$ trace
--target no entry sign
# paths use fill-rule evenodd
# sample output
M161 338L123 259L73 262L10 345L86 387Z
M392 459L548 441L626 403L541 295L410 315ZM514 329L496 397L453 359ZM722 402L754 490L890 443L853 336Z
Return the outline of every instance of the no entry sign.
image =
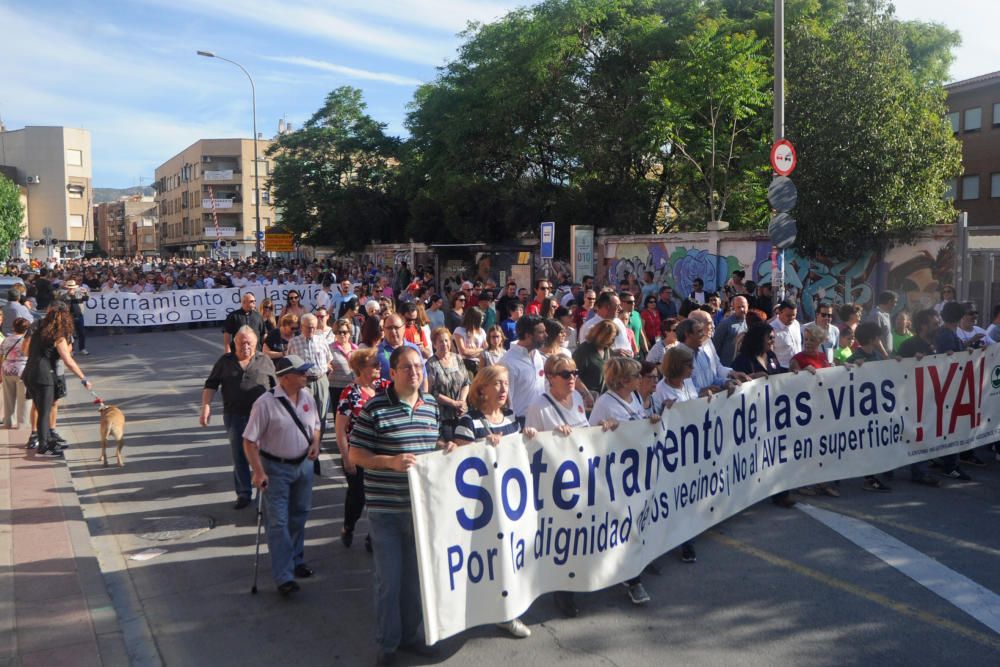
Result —
M782 139L775 142L771 149L770 158L771 165L775 173L781 176L788 176L794 171L797 161L795 150L792 144L788 140Z

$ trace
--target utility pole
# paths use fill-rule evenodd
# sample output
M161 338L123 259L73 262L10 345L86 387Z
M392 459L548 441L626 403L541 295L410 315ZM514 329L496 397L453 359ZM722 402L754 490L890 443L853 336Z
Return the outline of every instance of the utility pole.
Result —
M774 102L773 129L775 142L784 138L785 130L784 85L784 0L774 0ZM785 299L785 255L784 250L778 250L772 255L774 264L772 268L772 290L778 303Z

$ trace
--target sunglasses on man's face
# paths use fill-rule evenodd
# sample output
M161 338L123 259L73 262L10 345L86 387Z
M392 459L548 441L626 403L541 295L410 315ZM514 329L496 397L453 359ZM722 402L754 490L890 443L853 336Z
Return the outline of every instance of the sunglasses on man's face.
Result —
M566 380L579 376L579 370L564 370L558 372L552 373L551 376L555 377L559 377Z

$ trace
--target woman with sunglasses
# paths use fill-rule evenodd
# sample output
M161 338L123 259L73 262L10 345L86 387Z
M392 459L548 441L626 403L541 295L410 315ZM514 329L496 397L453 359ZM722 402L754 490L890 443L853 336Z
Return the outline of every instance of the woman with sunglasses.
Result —
M750 326L740 342L739 351L732 364L732 369L757 378L787 372L787 369L781 366L774 351L774 330L765 322L757 322Z
M335 342L336 338L333 329L329 324L329 310L324 306L319 306L312 312L317 318L317 326L313 335L329 346Z
M528 429L533 429L538 432L551 431L562 436L569 436L575 428L586 428L590 426L585 410L584 401L576 389L576 384L579 373L572 358L561 355L553 355L546 360L543 371L549 385L547 390L527 409L525 417L525 435L529 436ZM554 595L555 604L566 617L576 617L579 612L573 592L557 591ZM604 431L616 429L619 423L612 419L605 419L600 424Z
M282 314L293 314L300 318L305 314L305 310L301 303L301 294L296 290L290 290L287 295L286 302L283 309Z
M278 327L278 324L275 315L275 309L273 301L268 298L263 298L260 303L258 310L264 322L265 332L265 336Z
M287 314L281 316L279 326L266 335L263 347L263 352L273 360L283 357L289 341L298 333L299 321L295 315Z
M346 548L352 545L355 526L362 513L365 503L364 470L350 462L349 451L349 440L355 419L369 399L385 390L390 384L390 380L381 378L381 366L375 348L367 348L354 351L350 356L349 365L353 374L354 381L341 390L336 406L335 432L348 487L345 499L344 520L341 532L341 540ZM370 535L365 540L366 549L370 554L372 550Z
M509 377L506 367L494 365L483 368L472 382L468 396L470 411L461 417L455 430L453 440L456 445L462 446L477 442L484 442L494 447L499 445L503 436L520 433L521 429L512 410L506 407L509 389ZM516 638L525 638L531 635L530 629L517 617L510 621L496 624ZM536 432L532 429L525 429L525 436L533 437Z
M643 329L647 341L651 343L657 340L660 333L661 319L659 312L656 305L657 296L650 296L645 299L643 309L640 313Z
M354 372L350 364L351 355L359 348L350 339L352 330L349 321L345 319L339 319L331 329L334 339L330 346L333 358L331 368L328 374L330 389L330 396L336 398L340 396L344 389L354 381Z
M360 331L364 320L358 312L359 302L356 297L352 297L341 302L337 316L337 320L346 320L349 326L350 332L349 337L352 343L358 344L360 341ZM336 331L333 332L336 340Z
M445 315L445 327L452 332L456 329L462 326L467 298L461 291L455 291L450 298L450 308Z

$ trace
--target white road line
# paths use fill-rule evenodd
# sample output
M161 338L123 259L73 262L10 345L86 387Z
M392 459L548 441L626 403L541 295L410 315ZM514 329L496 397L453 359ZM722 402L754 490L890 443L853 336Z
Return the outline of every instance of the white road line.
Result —
M988 627L1000 635L1000 596L873 526L862 521L803 503L799 503L795 506L808 515L888 564Z
M194 339L200 343L212 348L218 351L218 345L207 339L191 332L187 331L180 331L180 333L187 337ZM221 335L220 337L220 343L221 341Z

